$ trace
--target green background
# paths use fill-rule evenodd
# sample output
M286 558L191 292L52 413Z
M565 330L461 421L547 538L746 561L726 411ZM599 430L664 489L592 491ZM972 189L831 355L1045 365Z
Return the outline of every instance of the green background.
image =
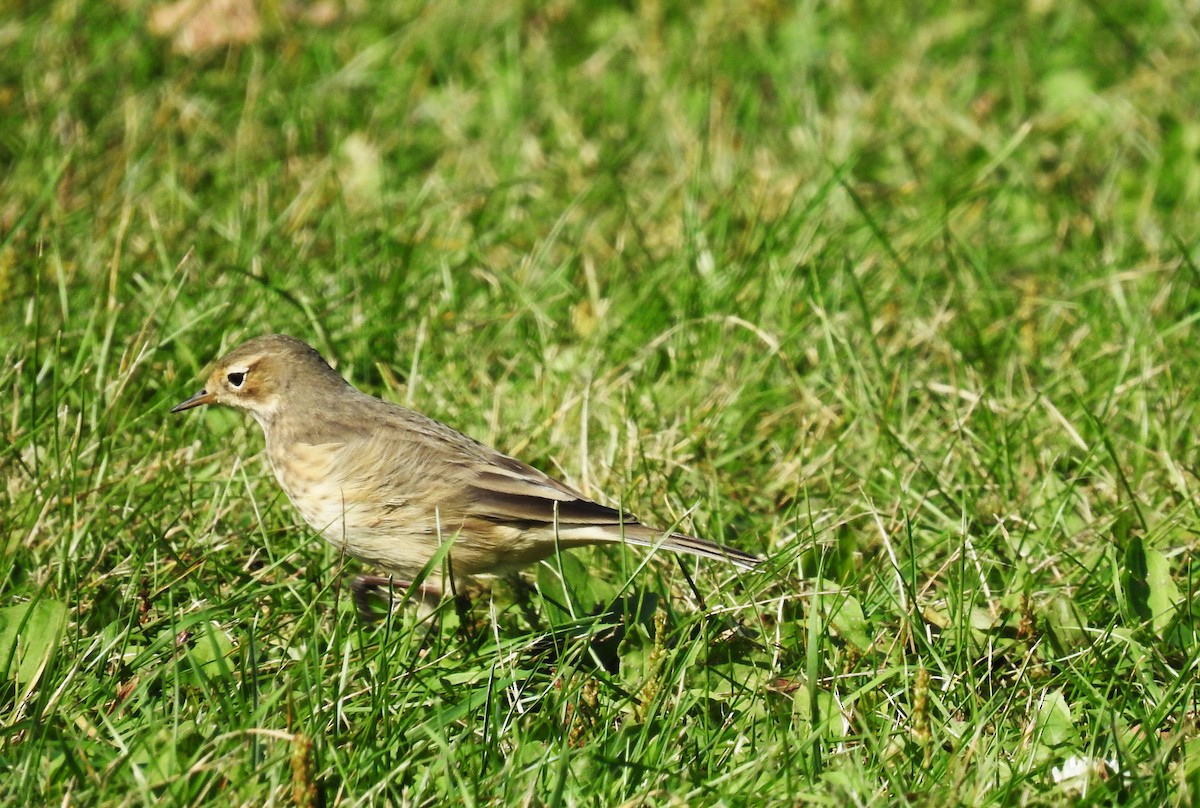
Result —
M1195 592L1197 367L1200 14L1192 4L770 2L260 4L261 30L247 42L187 55L149 28L152 5L124 2L5 3L0 14L0 800L7 804L780 804L1073 804L1078 798L1131 805L1191 804L1200 783ZM576 551L478 596L471 610L399 608L375 625L359 621L345 584L362 568L317 541L276 489L254 421L231 410L169 416L168 408L198 390L209 362L245 338L274 330L306 339L359 388L425 412L660 526L672 525L770 557L761 574L616 548Z

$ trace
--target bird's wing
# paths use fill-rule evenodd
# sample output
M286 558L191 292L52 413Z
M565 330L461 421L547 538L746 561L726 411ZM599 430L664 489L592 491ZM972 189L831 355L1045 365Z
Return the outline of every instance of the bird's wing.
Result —
M486 461L473 463L465 483L473 515L497 521L570 525L637 525L637 520L631 515L592 501L574 489L518 460L497 453Z
M755 567L760 560L754 555L704 539L671 531L662 531L642 525L634 516L593 502L564 484L533 468L506 456L499 455L479 468L475 468L467 486L470 496L469 513L474 517L521 527L554 526L563 530L564 545L620 541L692 554L727 562L746 569Z
M342 440L331 459L335 474L347 483L349 488L407 504L426 501L430 510L500 522L511 522L526 526L560 524L565 526L638 525L635 517L592 501L578 491L523 462L512 458L421 414L391 406L372 408L372 413L387 429L338 430Z
M461 502L443 503L467 515L495 522L514 522L529 526L536 524L589 525L637 525L637 521L633 516L594 502L575 489L521 461L503 454L433 419L412 411L389 407L387 416L396 428L391 434L412 448L396 454L426 453L426 460L420 467L422 472L441 478L461 497Z
M526 530L562 526L564 546L605 541L620 541L695 554L751 568L759 563L756 556L700 538L643 526L633 515L593 502L575 489L520 461L500 453L437 422L407 411L389 430L342 431L343 442L320 447L332 453L330 475L344 481L346 500L371 500L388 511L399 510L415 520L435 511L448 518L449 525L456 517ZM531 552L523 563L543 557L545 552ZM485 572L495 564L490 555L480 569Z

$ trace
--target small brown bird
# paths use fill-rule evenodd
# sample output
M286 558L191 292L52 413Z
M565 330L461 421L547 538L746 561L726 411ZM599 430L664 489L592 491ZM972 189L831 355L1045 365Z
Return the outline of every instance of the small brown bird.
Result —
M310 345L286 335L265 335L244 343L218 361L203 390L172 409L174 413L207 404L221 404L247 410L263 428L269 462L281 487L308 524L341 551L394 575L397 583L410 583L446 541L454 541L447 558L455 581L478 575L503 574L551 556L556 549L622 541L716 559L749 569L760 561L753 555L703 539L647 527L630 515L592 501L576 490L522 462L502 454L426 416L360 392L344 380ZM356 582L356 594L388 580L366 575ZM427 593L440 592L442 581L435 569L423 585Z

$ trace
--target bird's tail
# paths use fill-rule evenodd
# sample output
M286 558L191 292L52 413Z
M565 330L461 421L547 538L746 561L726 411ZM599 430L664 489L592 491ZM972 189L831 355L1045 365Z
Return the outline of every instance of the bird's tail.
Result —
M729 563L744 569L753 569L761 563L762 559L749 553L708 540L680 533L665 533L640 525L623 525L623 539L631 544L680 552ZM614 540L620 540L620 533L614 528Z

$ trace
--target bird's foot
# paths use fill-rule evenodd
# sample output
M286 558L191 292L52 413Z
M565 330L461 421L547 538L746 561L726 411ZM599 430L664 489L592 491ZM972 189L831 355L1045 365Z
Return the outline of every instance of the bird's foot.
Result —
M397 600L396 595L397 591L402 593L412 586L412 582L381 575L359 575L353 580L351 587L353 598L361 619L369 623L375 622L382 616L378 609L381 601L386 601L387 607L386 614ZM443 593L441 587L431 582L423 582L416 590L416 599L420 605L427 608L437 603L441 598Z

